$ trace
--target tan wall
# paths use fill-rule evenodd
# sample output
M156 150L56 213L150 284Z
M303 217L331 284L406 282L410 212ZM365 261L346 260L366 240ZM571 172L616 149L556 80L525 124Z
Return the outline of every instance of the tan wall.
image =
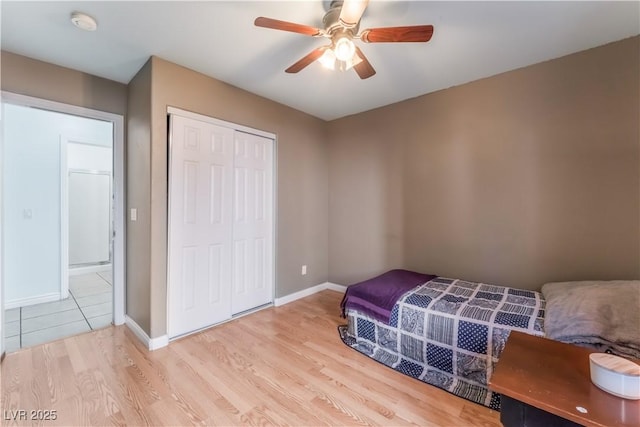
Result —
M128 136L127 155L127 216L127 261L126 314L148 333L151 324L150 273L150 259L151 247L150 234L151 224L150 219L151 155L151 61L149 60L130 82L128 86L129 93L127 131ZM131 208L137 209L137 221L131 221L129 213Z
M393 111L378 110L356 115L328 123L329 160L329 281L341 284L349 284L404 265L404 237L403 148L407 132L395 125Z
M120 83L91 75L82 72L29 58L2 50L1 55L1 80L2 90L20 94L122 115L126 115L127 99L127 86Z
M151 321L150 336L156 337L166 333L166 311L167 285L166 281L167 207L167 107L171 106L277 134L277 210L278 224L276 236L276 295L283 296L326 281L328 273L328 215L327 202L328 180L327 176L328 166L325 127L325 122L290 108L242 90L201 74L153 56L152 60L152 94L151 205L151 261ZM308 264L308 274L304 277L300 273L301 264Z
M430 273L534 289L550 280L640 278L640 37L633 38L427 95L329 123L330 228L330 282L351 283L393 267L404 267Z

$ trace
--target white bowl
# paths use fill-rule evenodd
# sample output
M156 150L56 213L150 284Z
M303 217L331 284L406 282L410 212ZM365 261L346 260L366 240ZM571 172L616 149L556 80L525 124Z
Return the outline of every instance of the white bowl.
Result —
M640 365L630 360L614 355L603 353L593 353L589 355L590 363L590 374L592 382L598 387L604 391L622 398L636 400L640 399Z

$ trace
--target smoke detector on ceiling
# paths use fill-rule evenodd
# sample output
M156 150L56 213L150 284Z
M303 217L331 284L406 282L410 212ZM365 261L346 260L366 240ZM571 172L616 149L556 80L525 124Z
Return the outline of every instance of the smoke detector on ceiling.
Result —
M88 31L95 31L97 28L97 24L96 20L92 17L86 14L79 12L73 12L71 15L71 22L77 27L83 30Z

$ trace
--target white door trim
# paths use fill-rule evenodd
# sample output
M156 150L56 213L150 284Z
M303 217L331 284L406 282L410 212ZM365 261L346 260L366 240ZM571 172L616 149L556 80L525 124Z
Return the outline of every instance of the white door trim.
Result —
M2 101L2 96L0 92L0 363L4 360L6 353L5 354L4 321L4 314L5 310L4 309L3 262L4 239L3 226L3 216L2 214L4 209L3 194L3 190L4 146L4 104Z
M48 100L2 91L1 96L2 103L7 103L29 107L37 108L110 122L113 124L114 140L113 150L114 162L113 172L114 182L114 201L115 205L114 214L113 268L113 321L115 325L124 324L125 320L125 249L126 236L125 221L125 191L124 168L124 117L120 115ZM0 289L3 285L0 281ZM0 309L4 309L1 304Z
M168 114L175 114L183 117L201 121L235 130L244 132L276 140L276 134L241 125L234 123L188 111L177 108L176 107L168 106L167 111Z
M69 295L69 258L68 254L69 248L69 224L68 176L67 149L69 138L60 134L60 195L61 205L60 216L61 220L60 235L60 244L61 248L60 259L60 263L61 267L60 272L61 276L60 281L60 299L66 299Z

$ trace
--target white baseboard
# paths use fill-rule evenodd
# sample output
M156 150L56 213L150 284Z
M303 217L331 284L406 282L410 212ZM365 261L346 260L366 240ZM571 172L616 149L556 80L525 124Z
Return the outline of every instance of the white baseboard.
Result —
M149 350L152 351L168 346L169 342L168 335L167 336L166 334L156 338L150 339L148 346Z
M299 299L309 296L327 289L344 293L346 289L346 286L326 282L303 290L275 299L274 304L276 307L284 305ZM151 351L167 346L169 343L168 335L164 335L156 338L150 338L147 334L133 319L128 316L125 316L125 324L147 348ZM266 307L260 307L261 309Z
M68 271L69 276L73 276L85 274L96 273L110 271L112 268L112 264L101 264L99 265L88 266L82 267L77 267L69 268Z
M147 348L151 351L167 346L169 342L167 334L156 338L150 338L147 334L133 319L128 316L125 316L125 324Z
M306 289L275 299L274 304L277 307L287 304L294 301L311 295L326 289L326 283L322 283Z
M303 290L275 299L274 304L277 307L281 306L302 298L309 296L327 289L339 292L345 292L346 286L336 284L328 282L326 282Z
M10 309L19 307L23 307L37 304L50 302L57 301L61 300L60 292L54 292L40 295L32 297L22 298L11 300L6 301L4 305L4 309Z
M343 293L346 292L347 286L343 285L335 284L336 283L327 282L327 289Z

